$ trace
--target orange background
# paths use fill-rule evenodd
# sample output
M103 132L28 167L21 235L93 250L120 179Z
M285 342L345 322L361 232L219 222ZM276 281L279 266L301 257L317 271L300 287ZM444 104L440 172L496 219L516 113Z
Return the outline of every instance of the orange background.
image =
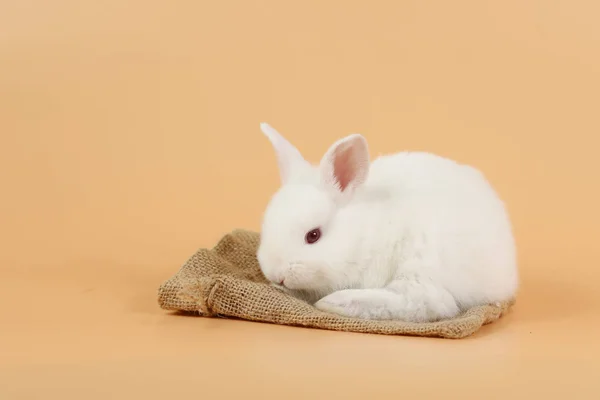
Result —
M0 316L0 398L176 398L182 395L216 398L327 398L334 394L347 398L419 398L442 395L449 398L565 397L598 398L600 370L599 228L600 36L600 3L593 1L307 1L41 1L25 0L0 3ZM482 169L509 206L518 243L523 287L513 313L470 338L458 341L338 333L244 322L170 316L156 305L156 290L198 247L211 246L223 233L238 227L258 230L262 211L279 182L274 154L258 125L265 120L293 141L310 160L317 161L334 140L356 131L368 138L372 153L426 149Z

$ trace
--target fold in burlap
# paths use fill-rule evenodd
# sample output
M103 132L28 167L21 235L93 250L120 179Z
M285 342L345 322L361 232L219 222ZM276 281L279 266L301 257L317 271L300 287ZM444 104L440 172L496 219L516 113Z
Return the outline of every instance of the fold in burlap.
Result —
M308 303L290 296L271 286L262 274L255 256L260 237L259 233L243 230L236 230L223 237L213 249L201 249L188 260L175 275L161 285L158 292L158 301L161 308L168 310L191 312L207 317L230 317L277 324L343 331L396 335L405 335L450 338L461 338L471 335L484 325L495 321L508 311L514 302L474 307L453 319L427 323L413 323L401 321L375 321L344 317L320 311Z

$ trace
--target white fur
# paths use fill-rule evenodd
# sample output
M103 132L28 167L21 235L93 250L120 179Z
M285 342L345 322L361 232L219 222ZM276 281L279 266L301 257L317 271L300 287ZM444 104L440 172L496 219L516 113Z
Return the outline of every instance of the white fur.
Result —
M339 140L330 147L317 167L308 163L292 145L268 125L262 123L261 128L269 138L277 154L282 184L270 201L263 217L261 240L257 255L263 274L278 287L315 305L319 309L347 316L369 319L396 319L419 322L450 318L473 306L503 301L515 297L518 286L518 273L512 228L504 205L486 179L478 170L432 154L403 152L382 156L369 163L367 141L357 133ZM322 229L322 238L314 244L305 243L305 233L317 227ZM348 176L352 177L344 188L340 184Z

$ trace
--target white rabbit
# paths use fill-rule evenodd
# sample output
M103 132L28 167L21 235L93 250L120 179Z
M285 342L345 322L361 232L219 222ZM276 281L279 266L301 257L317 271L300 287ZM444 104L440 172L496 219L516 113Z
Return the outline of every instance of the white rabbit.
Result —
M504 205L486 179L478 170L432 154L421 152L403 152L382 156L370 162L367 143L363 135L353 134L339 140L330 147L317 167L306 161L297 149L269 125L263 123L260 127L275 148L282 185L271 199L264 214L257 257L264 275L279 288L307 301L322 310L350 317L369 319L394 319L417 322L432 321L450 318L473 306L500 302L513 298L518 288L518 272L512 228Z

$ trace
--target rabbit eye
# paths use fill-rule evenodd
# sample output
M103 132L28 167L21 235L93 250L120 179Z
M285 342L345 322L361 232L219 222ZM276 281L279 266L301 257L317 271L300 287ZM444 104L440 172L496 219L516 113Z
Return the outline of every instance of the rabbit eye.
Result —
M316 242L320 239L321 235L321 229L320 231L319 227L308 232L305 237L305 240L307 244L312 244Z

